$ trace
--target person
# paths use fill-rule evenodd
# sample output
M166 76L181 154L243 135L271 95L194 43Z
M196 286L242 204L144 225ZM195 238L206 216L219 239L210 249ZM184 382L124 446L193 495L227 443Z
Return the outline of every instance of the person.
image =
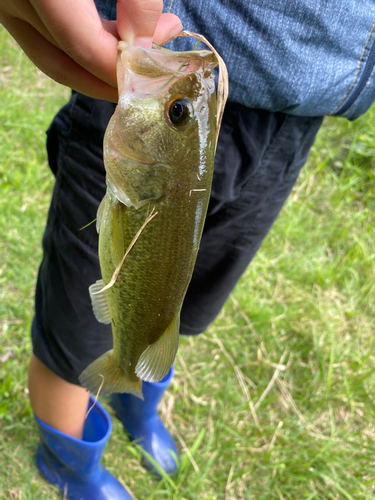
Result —
M105 192L105 172L102 160L103 135L117 98L115 71L117 38L146 47L153 41L160 43L181 30L181 19L189 30L204 34L226 61L230 77L230 94L223 120L217 151L211 198L197 262L181 313L181 334L198 335L214 320L229 294L261 245L294 185L325 115L335 115L353 119L365 112L374 100L375 88L373 73L375 59L374 30L375 6L367 0L359 7L349 0L338 3L324 0L293 0L248 2L175 0L173 14L163 13L162 0L120 0L117 4L111 0L87 0L58 2L49 0L14 0L0 5L0 20L34 63L48 75L75 90L68 104L57 114L48 131L47 148L50 167L57 177L43 241L44 256L39 272L32 329L33 351L29 372L30 399L41 437L37 461L42 474L70 498L97 500L130 498L123 487L98 463L110 430L110 419L99 403L85 419L90 397L79 384L78 376L89 363L111 347L110 327L98 323L92 314L87 288L100 277L95 228L79 229L95 218L98 205ZM172 439L157 416L156 406L172 376L172 371L160 384L144 384L145 403L129 395L113 395L112 403L132 438L143 437L141 444L167 472L173 473L177 467L169 450L176 450ZM172 48L188 48L186 38L173 41Z

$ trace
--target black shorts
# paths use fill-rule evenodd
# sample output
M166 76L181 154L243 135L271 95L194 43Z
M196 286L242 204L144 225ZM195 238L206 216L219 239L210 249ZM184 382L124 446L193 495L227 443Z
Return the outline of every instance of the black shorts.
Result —
M78 384L78 377L87 365L112 347L111 327L98 322L93 315L88 291L88 287L101 277L97 249L98 237L94 224L84 229L79 229L96 218L97 208L105 193L105 172L102 157L102 146L105 129L114 109L114 104L89 98L74 92L69 103L61 109L48 130L47 147L49 163L56 179L47 225L43 239L44 254L37 281L35 304L35 315L32 327L33 352L38 359L55 373L70 383ZM181 334L195 334L202 333L218 314L233 288L261 245L293 187L322 122L322 118L301 117L250 109L230 102L225 111L216 157L212 193L202 239L194 272L181 313Z

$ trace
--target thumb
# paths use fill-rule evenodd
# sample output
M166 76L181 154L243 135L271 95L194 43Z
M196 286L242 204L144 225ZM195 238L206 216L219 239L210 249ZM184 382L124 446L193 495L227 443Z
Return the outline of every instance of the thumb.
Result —
M145 48L150 48L157 24L162 12L163 6L163 0L118 0L117 5L117 28L120 38L130 44L139 45Z

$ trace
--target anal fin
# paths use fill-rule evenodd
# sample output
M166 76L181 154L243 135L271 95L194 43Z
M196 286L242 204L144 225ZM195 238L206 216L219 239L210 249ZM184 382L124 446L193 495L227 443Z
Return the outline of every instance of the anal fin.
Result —
M174 362L178 347L179 337L179 328L180 318L178 314L167 329L157 341L146 348L139 358L135 371L136 375L142 380L150 382L157 382L163 379L167 374Z
M102 279L97 281L89 287L89 292L92 303L93 311L96 318L99 322L106 324L111 324L111 315L107 295L105 290L101 293L97 293L106 285Z
M98 394L103 396L108 395L114 392L123 393L130 393L142 399L143 399L142 388L142 381L138 380L133 382L126 376L121 368L115 362L112 349L95 360L83 371L79 377L79 381L81 385L95 395Z

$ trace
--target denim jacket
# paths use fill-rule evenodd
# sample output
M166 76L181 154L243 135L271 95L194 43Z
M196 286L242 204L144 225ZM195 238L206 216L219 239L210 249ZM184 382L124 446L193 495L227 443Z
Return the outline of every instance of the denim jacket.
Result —
M172 11L180 17L185 29L202 34L214 45L227 64L230 80L230 91L229 100L250 107L304 116L336 115L353 120L365 112L375 99L375 81L374 77L375 63L375 0L174 0ZM108 19L115 19L116 0L95 0L100 15ZM167 47L180 50L192 49L195 39L179 38ZM165 12L169 7L169 0L165 0Z

